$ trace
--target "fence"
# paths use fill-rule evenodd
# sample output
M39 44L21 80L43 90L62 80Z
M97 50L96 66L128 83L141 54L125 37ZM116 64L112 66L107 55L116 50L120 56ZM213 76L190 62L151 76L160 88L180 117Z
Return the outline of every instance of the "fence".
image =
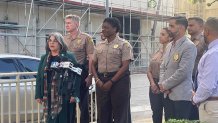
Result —
M37 72L22 72L20 73L0 73L0 123L22 123L20 122L27 123L40 123L44 121L42 106L36 102L34 98L35 94L35 78L29 79L25 79L26 77L31 75L35 76ZM96 99L93 98L97 97L91 93L96 91L92 90L90 94L91 98L89 99L92 100L90 104L90 122L94 122L97 118L96 108ZM77 123L81 123L80 122L80 111L77 103L76 109ZM14 77L15 75L15 79L6 79L11 77L13 76Z

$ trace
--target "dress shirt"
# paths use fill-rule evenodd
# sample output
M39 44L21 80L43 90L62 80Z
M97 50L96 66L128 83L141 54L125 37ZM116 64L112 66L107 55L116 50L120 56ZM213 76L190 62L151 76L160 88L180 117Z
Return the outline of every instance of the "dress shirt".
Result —
M218 67L217 69L218 63L218 38L210 43L208 47L208 51L204 54L200 60L198 67L198 78L197 76L198 85L199 85L197 90L193 98L193 101L196 103L200 103L206 100L210 97L218 97Z

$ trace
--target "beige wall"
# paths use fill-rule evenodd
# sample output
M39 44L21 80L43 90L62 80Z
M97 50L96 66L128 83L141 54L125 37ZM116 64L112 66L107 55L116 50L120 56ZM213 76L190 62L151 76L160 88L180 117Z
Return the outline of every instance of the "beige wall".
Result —
M212 4L210 7L206 6L207 3L210 3L215 0L205 0L208 2L206 3L205 4L205 13L204 17L205 19L209 17L218 17L218 1Z
M207 6L207 4L212 2L215 0L205 0L204 2L200 3L193 4L189 2L187 1L189 0L174 0L175 4L175 13L187 13L186 17L198 16L203 18L205 20L209 17L218 17L218 2L213 3L211 6Z
M191 17L196 16L203 17L203 13L204 3L199 3L193 4L191 3L187 0L174 0L175 4L175 9L174 7L175 11L175 15L177 13L185 13L186 15L186 17Z

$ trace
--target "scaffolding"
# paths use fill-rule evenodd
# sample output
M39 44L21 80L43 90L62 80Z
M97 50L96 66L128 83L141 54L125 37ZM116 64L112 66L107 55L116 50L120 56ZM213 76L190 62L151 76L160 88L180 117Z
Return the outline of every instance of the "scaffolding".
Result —
M144 72L148 64L149 59L149 55L156 51L158 47L158 37L159 29L167 25L165 21L170 17L174 15L174 4L173 0L105 0L38 0L4 0L0 2L4 7L5 11L3 18L5 19L0 20L0 35L5 43L5 52L10 53L8 52L31 55L38 57L44 53L44 46L46 39L46 34L47 34L53 31L58 31L63 33L61 34L66 34L64 24L64 18L66 14L74 12L81 15L83 25L85 25L82 30L90 34L96 40L100 39L101 25L94 25L93 14L102 15L102 17L109 16L114 16L119 18L122 24L122 31L120 34L123 38L127 39L132 44L134 51L134 56L135 60L131 63L131 70L138 72ZM18 15L17 23L12 21L8 18L9 14L15 14L9 11L9 7L17 7ZM53 11L49 15L49 17L45 16L45 22L42 24L39 22L42 17L40 15L43 10L46 13L48 9ZM10 45L15 45L15 43L11 43L11 40L15 41L17 46L17 51L10 51ZM21 14L25 22L21 23ZM55 20L52 27L51 24L50 25L51 20ZM63 20L58 22L58 18L59 19Z

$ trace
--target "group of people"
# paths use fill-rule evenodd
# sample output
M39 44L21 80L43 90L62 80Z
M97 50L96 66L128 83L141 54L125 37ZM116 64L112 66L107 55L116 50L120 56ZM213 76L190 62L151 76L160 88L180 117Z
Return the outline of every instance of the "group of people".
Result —
M133 54L132 47L129 42L119 37L118 34L121 28L119 20L113 17L104 19L102 27L102 40L95 47L91 36L79 30L80 24L80 17L76 15L67 15L65 18L65 22L67 35L63 36L60 33L56 32L50 34L46 43L46 53L41 58L38 70L36 82L36 90L35 97L36 101L44 105L43 113L46 123L75 123L75 111L76 103L79 103L79 107L81 112L80 117L80 123L89 123L89 106L88 102L89 94L89 87L92 83L92 78L94 77L96 85L97 105L97 123L131 123L130 106L130 78L129 65L133 58Z
M192 17L187 19L184 17L178 16L169 18L169 27L161 29L159 41L163 45L157 52L153 54L148 69L147 74L150 84L150 88L149 93L151 108L153 112L152 118L154 123L162 123L163 111L164 109L164 117L166 122L170 119L178 119L199 120L203 122L211 123L215 123L218 119L218 106L217 108L218 100L218 70L216 67L218 64L218 18L212 17L208 18L206 22L204 23L203 19L198 17ZM191 37L189 39L186 35L186 29Z
M75 111L76 103L78 103L81 111L80 123L89 123L89 106L88 102L89 92L89 87L92 83L93 76L96 84L97 106L97 123L131 123L130 102L130 78L129 65L133 59L133 49L129 42L119 37L119 32L121 28L119 20L113 17L104 19L102 26L101 41L95 46L91 36L79 30L80 24L80 17L76 15L66 15L65 20L67 35L63 36L60 33L56 32L50 34L46 43L46 53L41 58L37 74L35 100L44 106L43 112L46 123L74 123L75 119ZM214 123L218 118L217 108L218 96L218 69L216 68L218 61L218 18L211 17L204 23L203 19L198 17L194 17L187 19L185 17L178 16L169 18L169 27L161 29L160 38L161 48L152 56L148 70L147 75L150 82L150 89L149 93L151 108L153 112L153 123L162 123L163 111L164 109L165 120L174 119L183 119L198 120L200 115L200 121L207 121L207 123ZM186 35L186 29L191 36L190 40Z

